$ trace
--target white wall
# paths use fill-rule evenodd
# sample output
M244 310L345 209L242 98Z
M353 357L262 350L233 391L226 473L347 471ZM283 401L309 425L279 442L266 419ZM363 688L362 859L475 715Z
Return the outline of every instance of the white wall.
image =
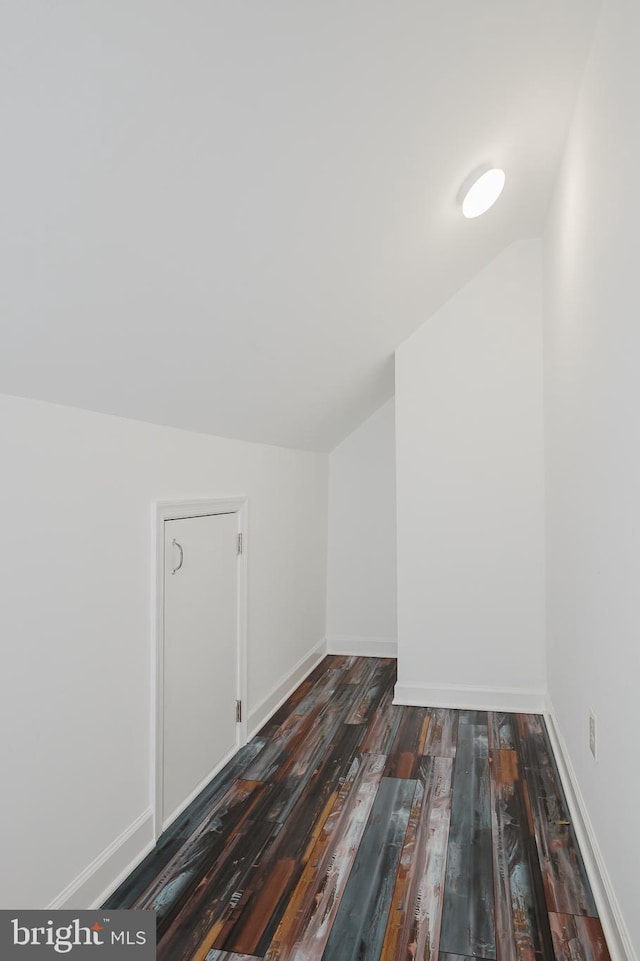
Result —
M640 768L637 745L640 614L640 295L638 259L640 140L638 117L640 6L632 0L606 0L587 70L551 212L546 237L547 301L545 343L548 647L549 688L555 711L603 858L636 951L640 954L640 932L638 864L640 860ZM599 753L597 763L588 752L588 709L598 716Z
M526 241L510 246L401 345L396 354L396 415L398 531L398 699L406 702L510 708L541 708L544 683L544 529L541 268L539 241Z
M395 406L392 398L362 424L331 453L329 460L329 500L327 638L330 651L394 656L396 652L397 628L396 577Z
M151 505L153 501L246 494L249 499L248 586L249 712L260 710L260 703L325 637L326 588L327 456L227 440L9 397L0 397L0 440L3 513L0 559L2 594L0 609L3 667L0 676L1 731L0 851L0 907L45 907L135 822L139 830L100 872L100 883L109 881L150 839L151 694L152 690ZM101 893L90 882L83 892Z

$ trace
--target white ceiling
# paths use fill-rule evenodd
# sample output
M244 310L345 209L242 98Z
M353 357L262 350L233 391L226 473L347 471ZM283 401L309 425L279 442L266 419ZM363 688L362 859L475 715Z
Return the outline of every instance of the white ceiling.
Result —
M226 0L3 0L0 17L0 391L224 436L328 451L393 392L393 349L507 243L540 233L600 0ZM481 219L465 222L455 202L459 184L484 161L505 167L508 180L501 202Z

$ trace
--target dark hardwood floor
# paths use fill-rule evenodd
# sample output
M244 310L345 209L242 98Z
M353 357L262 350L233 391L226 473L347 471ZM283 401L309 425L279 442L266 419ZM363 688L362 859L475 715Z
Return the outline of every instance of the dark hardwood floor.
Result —
M282 961L417 961L458 961L473 957L501 961L608 961L608 951L541 716L393 706L395 660L333 656L324 660L261 731L213 781L161 838L156 848L105 904L110 908L154 908L158 926L158 958L167 961L239 961L254 958Z

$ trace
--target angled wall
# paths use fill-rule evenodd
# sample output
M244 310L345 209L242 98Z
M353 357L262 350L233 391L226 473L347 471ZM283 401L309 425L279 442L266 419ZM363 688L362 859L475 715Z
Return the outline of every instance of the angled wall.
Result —
M511 245L402 344L396 354L396 413L398 541L398 701L405 703L512 709L541 710L544 703L544 518L541 273L540 242L526 241Z

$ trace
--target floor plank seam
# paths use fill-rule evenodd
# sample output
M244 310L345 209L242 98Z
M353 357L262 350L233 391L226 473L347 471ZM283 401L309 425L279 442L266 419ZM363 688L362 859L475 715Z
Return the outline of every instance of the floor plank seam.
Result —
M156 848L109 899L107 906L148 906L157 911L159 961L349 961L399 961L411 957L455 961L516 961L525 956L544 961L579 959L610 961L543 720L539 716L433 708L412 708L393 705L394 661L333 655L316 667L291 697L163 835Z

